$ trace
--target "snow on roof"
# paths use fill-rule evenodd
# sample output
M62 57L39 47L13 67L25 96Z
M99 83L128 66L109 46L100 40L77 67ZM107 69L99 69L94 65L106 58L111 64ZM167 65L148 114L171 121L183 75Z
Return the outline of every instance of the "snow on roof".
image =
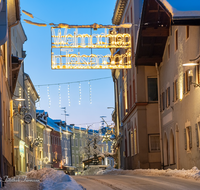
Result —
M159 0L169 12L170 13L171 13L173 19L188 18L188 19L191 18L195 19L196 18L200 18L200 0L192 0L192 2L187 0Z
M55 131L60 132L59 126L54 122L54 120L49 117L47 117L47 124L48 126L53 128Z

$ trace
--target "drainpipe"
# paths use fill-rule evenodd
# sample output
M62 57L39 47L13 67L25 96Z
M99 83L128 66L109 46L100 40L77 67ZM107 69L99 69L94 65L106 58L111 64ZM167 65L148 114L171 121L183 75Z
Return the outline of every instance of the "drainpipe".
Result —
M163 149L162 136L161 121L161 116L160 112L161 114L160 105L160 75L159 70L157 62L155 65L157 72L157 78L158 94L158 109L159 125L160 139L160 143L161 159L161 165L162 169L164 169L163 156Z
M116 118L117 132L117 138L119 135L119 104L118 89L118 82L117 78L113 75L114 81L115 87L114 85L115 91L115 102L116 114ZM120 146L118 149L118 168L119 170L121 165L120 152Z

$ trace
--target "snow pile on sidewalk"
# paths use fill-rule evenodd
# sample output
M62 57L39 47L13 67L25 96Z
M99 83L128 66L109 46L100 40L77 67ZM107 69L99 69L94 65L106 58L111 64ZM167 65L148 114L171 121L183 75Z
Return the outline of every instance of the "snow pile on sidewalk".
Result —
M174 169L176 170L169 169L165 170L151 169L142 169L128 170L124 170L120 169L118 170L116 169L100 171L96 174L101 175L135 175L139 174L144 175L161 176L179 177L184 178L200 180L200 171L196 166L189 170L183 170L185 169L180 170Z
M51 168L42 168L44 169L36 170L32 170L31 172L27 173L27 177L29 178L33 178L38 179L41 181L40 185L41 189L46 190L53 190L51 189L58 190L82 190L81 186L76 183L74 179L73 179L62 171L55 170Z

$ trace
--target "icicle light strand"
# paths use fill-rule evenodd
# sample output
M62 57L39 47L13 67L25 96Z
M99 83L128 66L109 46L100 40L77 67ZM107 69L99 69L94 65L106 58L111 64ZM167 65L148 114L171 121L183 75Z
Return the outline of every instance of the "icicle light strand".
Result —
M59 107L61 107L61 88L60 84L58 89L59 97Z
M68 83L68 102L69 108L71 104L70 97L70 85Z
M81 105L81 83L79 83L79 105Z
M88 83L89 85L89 99L91 105L92 103L92 88L90 80Z
M51 104L50 91L49 86L47 86L47 90L48 98L48 105L50 109Z
M40 86L38 86L38 93L39 99L38 106L40 110L40 103L41 99L40 94Z

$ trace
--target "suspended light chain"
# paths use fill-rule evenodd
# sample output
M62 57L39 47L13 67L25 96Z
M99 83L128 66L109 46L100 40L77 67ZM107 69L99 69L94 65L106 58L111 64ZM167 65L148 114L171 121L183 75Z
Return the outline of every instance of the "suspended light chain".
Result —
M40 94L40 86L38 86L38 90L37 90L39 98L38 107L40 110L40 103L41 99Z
M47 86L47 90L48 98L48 105L50 109L51 104L50 91L49 86Z
M70 85L68 83L68 105L70 106L71 103L70 98Z
M81 105L81 83L79 83L79 105Z
M30 110L30 87L28 87L28 107Z
M59 107L61 107L61 88L60 84L58 89L59 97Z
M90 104L92 104L92 88L90 80L88 83L89 85L89 96Z

